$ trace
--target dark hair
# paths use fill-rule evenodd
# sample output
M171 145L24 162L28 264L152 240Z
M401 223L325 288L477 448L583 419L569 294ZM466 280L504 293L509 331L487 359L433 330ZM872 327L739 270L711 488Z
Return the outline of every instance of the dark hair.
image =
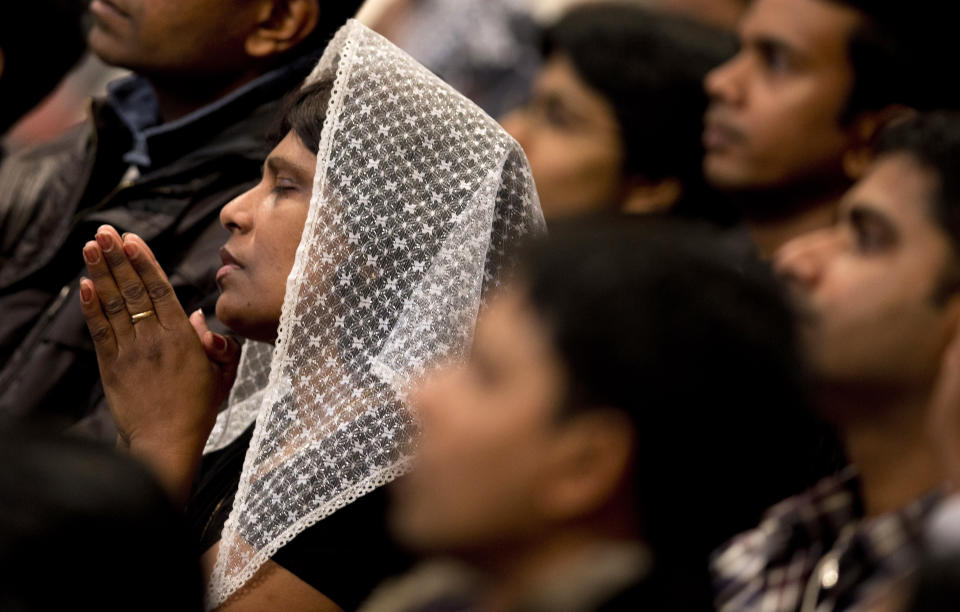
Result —
M0 20L0 49L4 58L0 84L0 99L2 103L0 115L0 135L54 90L63 78L83 55L86 49L85 33L82 20L87 4L82 0L32 0L24 2L6 2ZM42 29L42 36L38 36L38 27Z
M861 112L882 109L891 105L903 105L919 110L939 110L960 108L960 87L943 71L942 64L954 56L955 37L952 4L939 0L920 0L910 3L888 0L828 0L856 10L863 16L863 23L852 33L848 47L854 74L854 84L842 119L847 122Z
M130 610L202 610L203 587L199 564L191 548L180 515L141 465L108 449L74 440L19 430L0 432L0 568L0 609L23 611L81 609L111 611Z
M876 151L877 156L906 154L936 175L937 183L930 205L930 213L949 237L956 250L960 253L960 113L935 112L916 115L891 125L879 135Z
M551 331L555 347L568 372L567 418L588 410L611 407L627 414L636 432L634 483L641 514L640 526L657 559L669 609L709 608L708 553L738 532L757 525L765 508L803 490L841 465L838 445L807 405L807 390L794 332L793 317L767 267L742 256L729 240L704 228L639 218L577 228L557 226L549 239L531 246L521 260L519 279L533 307Z
M545 33L544 54L562 53L571 60L580 78L606 98L615 110L625 151L624 174L652 179L678 178L688 187L702 184L702 120L707 103L702 83L707 73L732 55L737 44L731 33L681 16L654 11L622 3L610 2L574 8Z
M275 144L280 142L290 131L295 133L306 148L315 154L319 151L321 136L332 91L332 82L322 79L297 90L288 95L282 112L277 122L271 128L267 138Z

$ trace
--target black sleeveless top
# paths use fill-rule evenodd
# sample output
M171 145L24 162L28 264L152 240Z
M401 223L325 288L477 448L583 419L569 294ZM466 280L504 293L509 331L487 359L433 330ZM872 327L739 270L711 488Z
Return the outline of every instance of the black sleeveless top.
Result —
M406 571L412 566L413 558L399 547L389 535L387 525L388 494L383 486L342 508L304 531L274 555L272 560L348 611L356 609L381 582ZM204 457L187 510L187 519L198 543L197 554L201 555L219 540L222 529L230 513L238 486L243 463L253 432L252 424L245 433L227 447Z

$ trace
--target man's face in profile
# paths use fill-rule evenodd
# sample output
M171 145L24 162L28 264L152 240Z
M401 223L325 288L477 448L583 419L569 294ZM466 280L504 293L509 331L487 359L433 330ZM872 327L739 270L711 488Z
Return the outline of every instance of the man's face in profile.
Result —
M256 25L259 11L263 3L259 0L92 0L89 9L92 25L88 38L89 47L107 63L151 75L172 77L198 75L223 70L233 70L244 59L243 42Z
M850 8L825 0L756 0L744 17L739 30L741 49L737 55L708 75L705 86L712 101L705 119L705 173L716 187L737 191L765 190L811 181L843 181L843 155L853 142L850 128L842 126L841 119L855 79L848 48L850 38L860 24L861 15Z
M836 225L799 237L783 246L778 257L778 267L790 283L802 315L802 326L811 363L817 376L831 387L882 390L926 389L939 369L940 355L952 330L949 302L943 295L944 283L955 256L947 235L935 220L932 207L938 188L936 174L903 153L882 156L842 200Z

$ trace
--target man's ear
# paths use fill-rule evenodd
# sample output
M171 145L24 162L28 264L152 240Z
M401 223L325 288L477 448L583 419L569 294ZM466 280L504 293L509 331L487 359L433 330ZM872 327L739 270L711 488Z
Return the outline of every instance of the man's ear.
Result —
M551 452L550 463L541 501L543 514L559 522L587 516L601 509L623 491L626 480L630 475L635 437L632 424L622 412L610 409L599 409L573 417L565 424Z
M665 212L672 208L681 198L683 191L683 187L679 179L671 178L667 178L657 181L632 181L628 184L621 211L628 214L644 214Z
M266 58L284 53L297 45L309 36L318 25L320 11L319 0L263 0L258 17L258 25L245 41L245 51L253 58Z
M882 130L889 125L903 120L916 113L911 108L901 105L891 105L879 111L866 111L861 113L852 121L850 129L853 140L853 146L843 155L843 162L844 172L851 181L855 181L862 177L873 160L873 151L877 138Z

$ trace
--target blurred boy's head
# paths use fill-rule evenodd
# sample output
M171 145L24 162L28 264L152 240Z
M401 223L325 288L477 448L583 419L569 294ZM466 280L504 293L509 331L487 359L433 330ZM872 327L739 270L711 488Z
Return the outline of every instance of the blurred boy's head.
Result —
M112 611L129 610L200 610L202 606L202 582L200 567L179 514L143 466L108 449L83 442L30 431L0 431L0 462L5 467L0 473L0 609L26 612L74 609Z
M411 398L422 423L423 437L415 470L400 486L393 518L401 538L420 550L458 555L475 562L500 561L570 532L589 538L644 540L663 564L676 562L706 574L707 550L756 521L765 507L813 479L805 476L812 427L804 402L790 314L773 283L760 269L743 265L714 234L695 228L652 223L622 227L600 226L584 231L562 230L527 251L518 275L481 315L468 364L439 372ZM783 490L760 490L765 477ZM758 437L757 430L778 433Z

